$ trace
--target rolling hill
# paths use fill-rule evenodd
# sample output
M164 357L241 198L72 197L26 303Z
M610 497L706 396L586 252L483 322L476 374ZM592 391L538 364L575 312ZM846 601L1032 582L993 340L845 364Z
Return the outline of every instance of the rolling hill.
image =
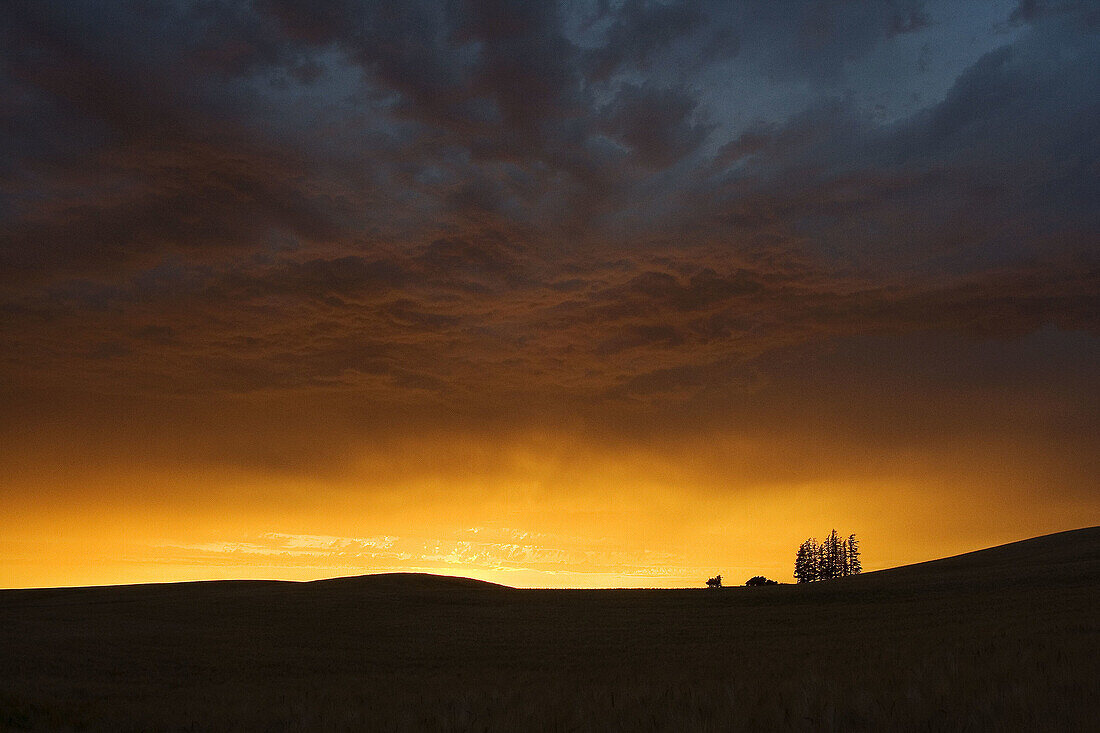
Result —
M304 583L239 581L0 591L0 729L176 730L577 729L799 730L974 729L1084 730L1092 723L1100 690L1100 527L1050 535L945 559L809 585L711 590L522 590L466 579L417 574L369 575Z

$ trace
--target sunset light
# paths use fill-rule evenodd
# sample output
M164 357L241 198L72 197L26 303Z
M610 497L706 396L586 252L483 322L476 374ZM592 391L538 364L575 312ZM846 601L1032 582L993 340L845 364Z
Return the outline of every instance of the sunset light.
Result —
M772 3L348 3L313 13L305 3L9 3L4 6L0 215L2 588L225 578L308 579L389 571L424 571L533 587L686 587L717 573L791 579L798 543L837 526L860 532L867 570L889 567L1100 522L1100 290L1096 15L1038 2L811 4L794 13Z
M1090 0L0 0L0 731L696 732L1095 731L1100 690L1100 6Z

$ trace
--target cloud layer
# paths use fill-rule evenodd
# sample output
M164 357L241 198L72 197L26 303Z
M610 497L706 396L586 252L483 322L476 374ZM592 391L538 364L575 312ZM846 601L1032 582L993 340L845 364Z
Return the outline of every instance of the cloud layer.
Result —
M476 444L545 430L614 450L642 444L664 455L709 434L793 447L791 474L809 480L835 478L838 464L883 439L947 451L936 435L1015 445L1067 459L1066 475L1083 475L1100 431L1095 363L1100 303L1100 15L1087 3L1072 2L739 4L653 0L566 0L542 3L447 0L309 4L285 0L164 2L5 3L0 16L0 330L8 449L41 457L66 442L110 461L138 444L136 459L164 466L223 460L245 470L343 471L382 438L410 444L463 434ZM29 501L30 484L5 489L17 501ZM1076 483L1066 496L1096 489Z

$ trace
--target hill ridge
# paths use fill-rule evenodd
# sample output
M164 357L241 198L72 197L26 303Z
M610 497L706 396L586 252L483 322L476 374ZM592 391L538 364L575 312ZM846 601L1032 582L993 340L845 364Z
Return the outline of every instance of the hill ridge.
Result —
M1017 574L1019 580L1032 579L1050 574L1063 577L1083 572L1100 574L1100 526L1089 526L1037 536L939 558L866 572L860 575L812 584L821 587L838 582L871 582L913 581L919 576L943 580L971 576L976 581L1007 572ZM303 581L248 579L230 579L140 583L93 586L64 586L0 589L0 594L37 593L74 593L113 589L121 593L135 592L140 589L196 589L273 590L279 588L336 587L378 592L432 592L521 590L512 586L463 576L421 572L383 572L343 576ZM644 590L620 588L585 589L586 590Z

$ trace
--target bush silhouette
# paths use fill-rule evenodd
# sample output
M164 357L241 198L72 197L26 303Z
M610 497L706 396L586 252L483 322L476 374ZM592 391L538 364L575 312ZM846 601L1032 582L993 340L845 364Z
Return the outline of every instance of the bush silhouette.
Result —
M763 576L754 576L746 581L745 586L755 586L778 585L777 581L771 580Z
M718 588L722 587L722 579L720 574L712 578L710 578L706 581L706 585L711 588Z

